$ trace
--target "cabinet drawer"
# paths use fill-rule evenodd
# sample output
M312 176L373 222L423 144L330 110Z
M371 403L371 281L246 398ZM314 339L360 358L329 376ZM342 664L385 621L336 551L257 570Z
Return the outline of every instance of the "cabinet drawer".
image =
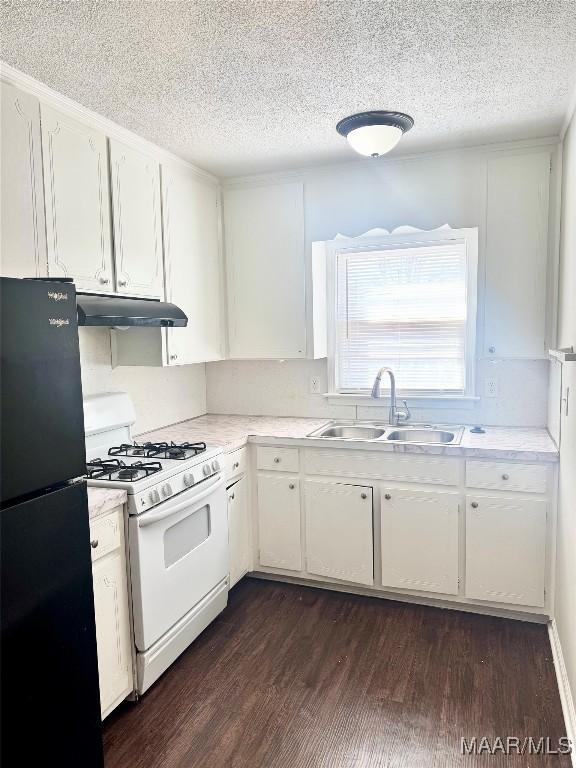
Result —
M546 494L547 488L548 468L542 465L528 464L520 464L504 462L472 461L466 461L466 485L472 487Z
M224 455L225 475L227 481L246 472L247 470L247 448L243 448Z
M459 481L459 463L457 459L431 456L427 457L405 454L401 455L389 452L370 452L358 450L348 450L344 451L320 449L305 451L305 470L309 474L343 477L384 479L405 482L446 485L457 485Z
M96 561L105 555L120 547L122 542L123 509L120 507L90 522L90 538L92 561Z
M298 449L263 447L257 449L257 468L260 470L270 470L292 472L299 472L299 462Z

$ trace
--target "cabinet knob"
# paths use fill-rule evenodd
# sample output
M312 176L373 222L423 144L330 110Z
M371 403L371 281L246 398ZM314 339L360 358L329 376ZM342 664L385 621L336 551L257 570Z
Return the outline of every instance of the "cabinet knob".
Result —
M127 281L125 280L119 280L118 283L120 287L125 287L127 285Z
M274 463L280 463L281 459L279 457L275 457L274 459Z
M471 507L475 509L478 508L479 505L478 502L474 501L472 502L471 503Z
M509 474L505 473L503 474L502 475L502 480L506 481L509 480Z
M102 276L99 279L100 284L105 285L109 284L110 281L108 277Z
M361 497L362 499L366 499L367 498L367 494L363 492L362 494L361 492Z
M289 485L289 489L293 490L295 488L295 484L294 483L290 483Z
M496 350L495 346L490 346L488 349L488 350L490 354L494 354L496 351Z
M385 499L387 500L391 500L391 494L387 493L384 496Z
M99 543L98 539L95 539L90 541L90 544L93 549L95 549L97 548Z

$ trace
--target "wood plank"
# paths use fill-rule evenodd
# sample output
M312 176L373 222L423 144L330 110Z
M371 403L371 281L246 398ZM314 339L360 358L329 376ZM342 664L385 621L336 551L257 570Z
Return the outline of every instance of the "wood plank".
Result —
M105 722L106 768L426 768L490 766L549 766L570 768L568 756L490 757L460 755L461 737L549 736L553 742L565 733L546 626L284 584L245 579L231 592L229 607L136 705L125 704Z

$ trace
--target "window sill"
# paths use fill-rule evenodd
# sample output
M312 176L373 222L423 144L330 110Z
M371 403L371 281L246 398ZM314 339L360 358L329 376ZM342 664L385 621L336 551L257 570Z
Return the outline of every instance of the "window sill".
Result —
M467 395L461 396L454 395L422 396L408 396L397 395L397 402L400 406L405 398L409 406L416 409L429 408L457 407L464 408L470 407L475 403L480 401L480 397ZM344 404L369 407L376 407L385 408L390 406L390 398L385 396L375 399L368 395L357 394L353 393L349 394L334 392L330 392L323 395L329 404L338 405Z

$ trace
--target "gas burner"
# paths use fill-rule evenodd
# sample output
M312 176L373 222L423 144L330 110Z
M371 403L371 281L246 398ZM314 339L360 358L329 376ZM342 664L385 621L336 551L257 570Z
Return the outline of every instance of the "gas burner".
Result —
M162 470L162 465L159 461L149 462L137 462L127 465L124 462L117 459L105 459L103 460L98 458L87 463L86 470L86 478L96 480L110 480L135 481L140 480Z
M192 443L186 442L179 444L172 442L147 442L143 444L123 444L110 448L108 452L109 456L122 456L131 457L142 456L148 458L159 458L177 460L183 460L191 458L206 451L206 443L202 442Z

